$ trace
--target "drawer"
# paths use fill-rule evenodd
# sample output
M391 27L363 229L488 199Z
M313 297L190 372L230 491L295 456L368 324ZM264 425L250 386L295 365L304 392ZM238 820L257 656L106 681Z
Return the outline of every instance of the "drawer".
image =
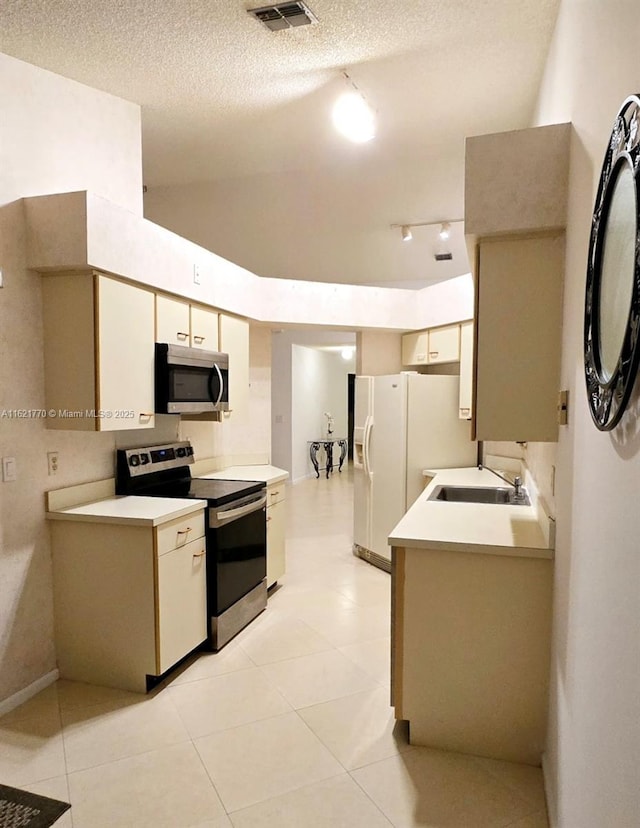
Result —
M157 554L161 555L171 550L182 546L204 536L204 508L185 517L180 518L161 525L156 528Z
M277 484L272 484L267 487L267 508L270 506L282 501L285 499L285 481Z

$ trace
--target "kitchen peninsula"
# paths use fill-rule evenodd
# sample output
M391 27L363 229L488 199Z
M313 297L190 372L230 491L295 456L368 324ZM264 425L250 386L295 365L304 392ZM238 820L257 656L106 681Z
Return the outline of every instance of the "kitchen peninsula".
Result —
M438 485L497 488L506 486L488 469L469 468L435 471L430 483L388 538L392 549L392 700L397 718L410 721L410 743L536 765L540 764L545 734L550 648L553 565L553 522L547 517L534 489L530 490L532 505L445 502L428 499Z

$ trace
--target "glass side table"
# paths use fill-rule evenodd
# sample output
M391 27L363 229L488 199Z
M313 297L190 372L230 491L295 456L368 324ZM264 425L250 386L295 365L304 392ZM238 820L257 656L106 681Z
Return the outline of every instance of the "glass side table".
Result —
M333 470L333 453L334 445L337 444L340 448L340 453L338 471L341 472L344 460L347 454L348 440L345 438L321 438L317 440L307 441L309 448L309 453L312 464L316 473L316 478L320 477L317 455L318 450L322 447L326 455L326 478L328 479L330 474Z

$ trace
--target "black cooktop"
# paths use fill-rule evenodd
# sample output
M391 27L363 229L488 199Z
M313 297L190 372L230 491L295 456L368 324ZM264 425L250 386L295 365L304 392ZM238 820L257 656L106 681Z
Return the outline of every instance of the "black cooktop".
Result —
M148 487L142 486L136 489L136 494L140 495L198 499L207 500L210 506L220 506L258 492L265 488L265 484L260 482L195 478L188 477L156 484Z

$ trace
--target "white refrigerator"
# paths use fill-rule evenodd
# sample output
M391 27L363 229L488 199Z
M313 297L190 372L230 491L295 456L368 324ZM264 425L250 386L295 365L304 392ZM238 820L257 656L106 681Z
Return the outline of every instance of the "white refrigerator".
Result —
M474 466L477 461L477 447L470 437L470 422L459 418L459 376L408 374L382 376L357 376L355 382L354 440L354 553L389 572L391 556L387 540L389 534L424 488L423 469Z

